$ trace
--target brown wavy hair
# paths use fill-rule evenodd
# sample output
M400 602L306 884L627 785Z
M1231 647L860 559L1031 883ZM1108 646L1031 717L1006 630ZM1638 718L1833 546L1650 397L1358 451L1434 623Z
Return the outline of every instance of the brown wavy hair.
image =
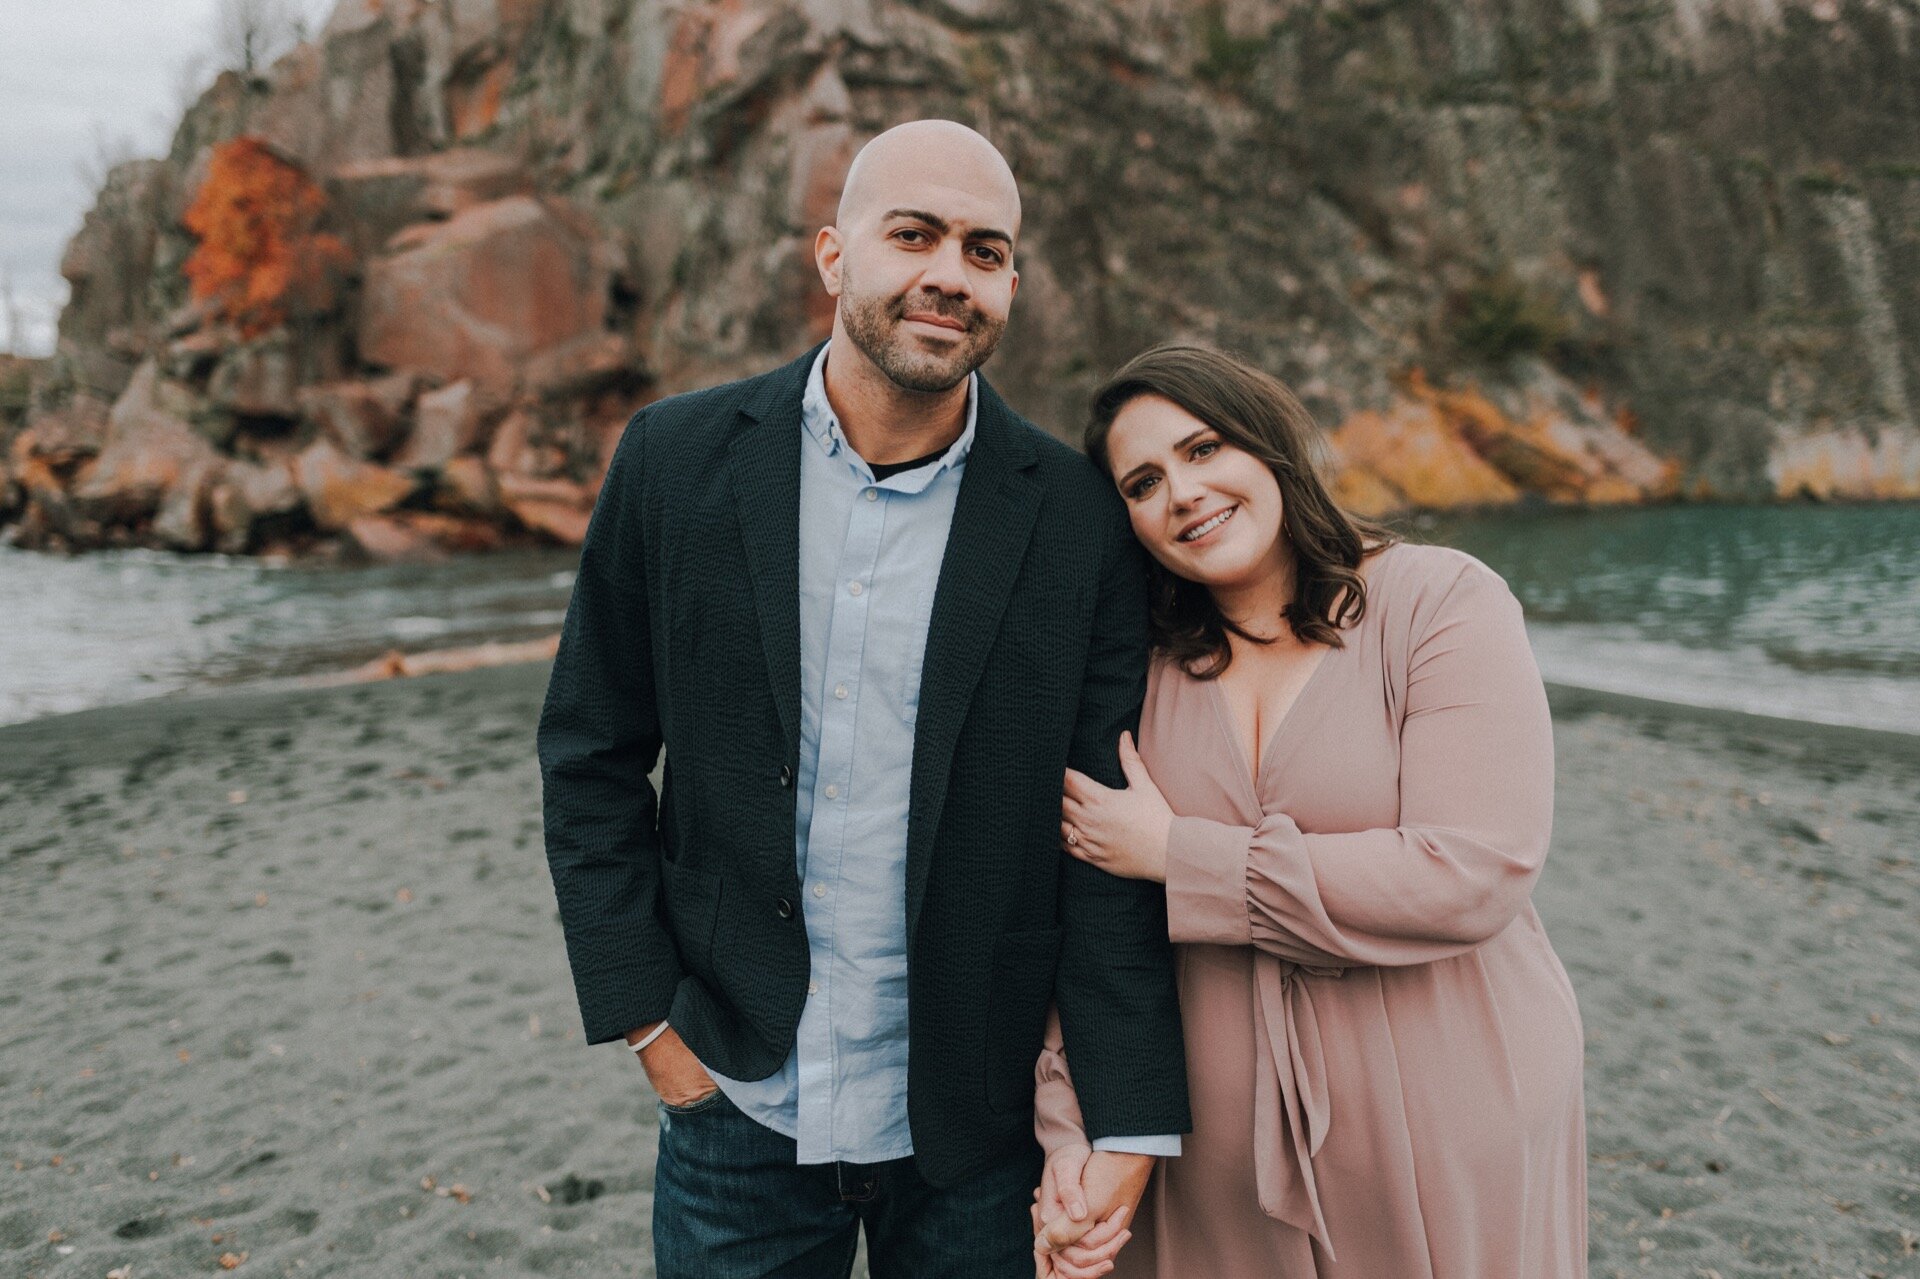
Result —
M1276 477L1283 501L1283 527L1295 561L1295 594L1281 615L1298 640L1343 647L1339 631L1361 620L1366 606L1366 585L1358 569L1363 560L1399 539L1390 529L1346 512L1335 502L1314 459L1321 430L1288 386L1244 360L1205 346L1168 343L1145 351L1115 372L1095 394L1083 444L1088 455L1111 474L1107 445L1114 419L1125 405L1144 394L1164 397L1209 426L1228 443L1262 460ZM1173 574L1155 560L1150 563L1152 641L1156 651L1171 657L1198 679L1215 679L1230 666L1232 634L1255 644L1273 641L1250 634L1223 615L1207 588Z

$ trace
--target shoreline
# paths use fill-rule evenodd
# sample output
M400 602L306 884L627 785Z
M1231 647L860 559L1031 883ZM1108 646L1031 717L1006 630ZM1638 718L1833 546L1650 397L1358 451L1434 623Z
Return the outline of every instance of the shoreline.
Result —
M355 667L308 675L188 689L0 725L0 742L34 727L83 720L87 717L138 715L151 708L301 696L310 693L550 664L558 635L514 644L495 643L409 653L396 650ZM1693 722L1716 729L1823 742L1837 746L1879 751L1920 762L1920 724L1912 734L1874 727L1793 718L1690 702L1681 702L1545 680L1549 701L1556 716L1603 712L1632 717Z

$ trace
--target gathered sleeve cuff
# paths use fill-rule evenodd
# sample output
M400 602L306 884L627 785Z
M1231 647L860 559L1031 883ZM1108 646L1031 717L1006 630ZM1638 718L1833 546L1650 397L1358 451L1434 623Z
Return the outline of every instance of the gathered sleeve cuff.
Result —
M1166 884L1170 937L1173 942L1243 946L1253 944L1247 889L1249 830L1201 818L1176 816L1170 825L1166 866Z
M1048 1157L1068 1145L1090 1145L1079 1101L1066 1060L1063 1037L1057 1009L1050 1007L1043 1048L1036 1064L1035 1118L1034 1123L1035 1139Z

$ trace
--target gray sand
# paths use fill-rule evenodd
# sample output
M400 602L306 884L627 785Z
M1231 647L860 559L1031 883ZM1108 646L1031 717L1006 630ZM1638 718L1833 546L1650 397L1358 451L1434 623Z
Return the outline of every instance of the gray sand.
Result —
M344 689L151 702L0 729L0 868L6 905L0 1011L0 1275L99 1278L125 1266L136 1279L220 1273L223 1253L245 1274L408 1276L649 1275L652 1094L623 1048L583 1046L541 847L531 733L547 671L539 664ZM1579 992L1587 1019L1594 1275L1920 1277L1920 741L1671 712L1613 699L1558 693L1559 805L1556 846L1536 898Z

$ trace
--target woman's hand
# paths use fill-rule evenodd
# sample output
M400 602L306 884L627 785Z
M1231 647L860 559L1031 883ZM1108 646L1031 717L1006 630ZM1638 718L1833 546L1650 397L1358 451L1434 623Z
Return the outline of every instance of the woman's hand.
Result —
M1128 788L1113 790L1070 768L1065 775L1061 833L1063 850L1085 862L1120 877L1164 882L1168 839L1173 813L1137 753L1130 733L1122 733L1118 754Z
M1099 1279L1113 1270L1118 1252L1133 1236L1125 1227L1131 1211L1123 1204L1106 1220L1098 1224L1078 1242L1055 1251L1047 1251L1037 1241L1035 1250L1036 1279Z
M1082 1182L1083 1171L1093 1152L1087 1144L1071 1144L1055 1150L1046 1160L1041 1183L1036 1192L1036 1235L1041 1225L1064 1214L1076 1223L1085 1220L1088 1209Z
M1096 1279L1114 1269L1114 1260L1133 1234L1127 1227L1137 1209L1156 1162L1155 1157L1118 1152L1095 1153L1084 1143L1058 1149L1049 1158L1031 1211L1035 1230L1036 1275L1041 1279Z

